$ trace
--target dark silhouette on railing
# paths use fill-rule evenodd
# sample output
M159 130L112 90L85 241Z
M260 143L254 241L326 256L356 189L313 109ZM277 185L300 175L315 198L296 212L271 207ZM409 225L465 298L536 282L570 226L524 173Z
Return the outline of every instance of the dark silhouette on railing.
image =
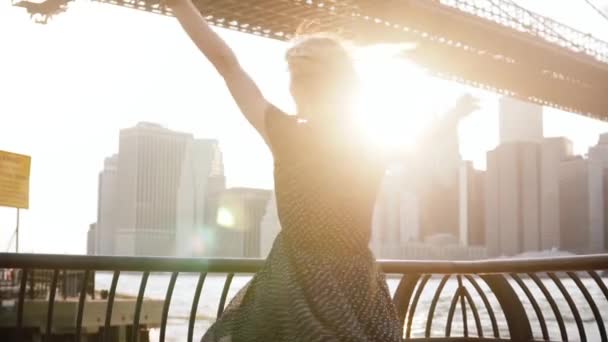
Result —
M388 275L398 275L401 279L393 298L404 327L404 340L429 340L440 337L451 340L507 340L520 341L543 340L547 341L590 340L607 341L606 325L608 321L608 290L602 274L608 267L608 255L595 255L546 259L523 259L463 262L379 261L379 265ZM216 315L220 317L228 300L228 291L235 274L252 274L263 265L263 260L243 259L190 259L146 257L120 257L14 254L0 254L0 268L20 270L14 333L23 337L23 308L30 289L28 280L34 270L51 270L46 321L46 333L52 332L54 296L61 275L68 271L81 270L84 286L80 289L75 334L77 342L81 338L83 313L89 279L94 278L94 271L112 271L113 275L108 295L103 333L109 332L118 281L122 272L143 272L136 301L132 331L139 331L142 305L150 274L154 272L171 272L164 301L160 329L160 341L165 339L169 308L178 276L183 273L199 273L197 284L192 293L193 299L188 325L188 341L192 341L198 306L204 282L209 273L227 273ZM421 300L426 294L433 299L423 306ZM423 329L414 330L415 321L422 323ZM130 340L135 341L141 334L130 334ZM551 330L548 323L555 323L557 329ZM104 341L110 340L110 333L105 333Z

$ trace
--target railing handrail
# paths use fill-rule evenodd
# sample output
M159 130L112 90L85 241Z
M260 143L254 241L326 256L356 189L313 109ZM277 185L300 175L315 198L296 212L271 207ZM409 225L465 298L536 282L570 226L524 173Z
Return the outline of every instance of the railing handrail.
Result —
M263 265L265 259L209 258L146 257L116 256L64 255L46 254L0 253L0 268L24 268L74 270L115 271L113 270L140 272L186 272L237 273L253 273L259 270ZM523 273L534 272L551 272L597 270L608 270L608 254L601 254L559 257L527 258L511 258L487 260L465 261L377 260L384 273L469 274Z

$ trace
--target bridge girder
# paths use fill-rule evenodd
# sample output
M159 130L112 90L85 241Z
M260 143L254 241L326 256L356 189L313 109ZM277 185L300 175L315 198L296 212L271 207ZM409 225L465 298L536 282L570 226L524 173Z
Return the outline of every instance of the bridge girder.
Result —
M266 0L194 0L195 4L208 21L217 26L280 40L290 40L304 21L316 21L318 31L340 33L360 44L407 42L416 44L416 48L405 56L438 76L528 101L608 121L608 44L548 19L530 13L510 2L502 0ZM101 2L167 15L172 14L156 0L95 0ZM484 1L491 4L498 2L506 7L487 8L478 5ZM568 41L569 37L576 37L576 41ZM517 15L526 17L518 20Z

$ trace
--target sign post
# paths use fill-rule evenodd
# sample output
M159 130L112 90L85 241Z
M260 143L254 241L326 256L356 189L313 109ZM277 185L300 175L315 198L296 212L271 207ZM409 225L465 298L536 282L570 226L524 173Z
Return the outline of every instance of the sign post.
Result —
M20 216L20 208L17 208L16 226L15 235L16 240L15 251L17 253L19 253L19 234Z
M17 208L16 227L16 251L18 254L19 248L19 236L20 214L20 209L25 209L29 208L29 181L30 175L31 157L4 151L0 151L0 206Z

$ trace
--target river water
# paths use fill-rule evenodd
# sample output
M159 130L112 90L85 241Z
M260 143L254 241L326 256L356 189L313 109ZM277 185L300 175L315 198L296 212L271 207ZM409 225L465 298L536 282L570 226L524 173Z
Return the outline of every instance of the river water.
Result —
M166 341L185 341L187 336L188 323L194 290L198 279L198 274L179 274L175 287L169 312ZM226 275L215 274L208 276L205 281L198 308L193 340L198 341L214 320ZM592 312L585 299L572 280L568 278L562 278L562 281L571 294L583 319L588 341L599 341L599 331ZM427 320L426 316L435 291L440 281L439 277L433 276L427 284L420 299L412 325L412 337L423 337ZM457 282L451 279L444 289L433 319L432 336L444 336L446 327L447 315L452 297L457 287ZM551 280L543 279L544 283L555 299L567 326L569 340L574 341L579 339L574 317L566 301ZM538 288L530 281L525 281L539 303L547 322L547 328L552 339L560 340L559 327L549 305ZM150 274L145 294L145 298L164 299L170 277L168 273ZM599 288L591 278L582 278L583 282L596 302L604 322L608 327L608 302ZM139 289L141 274L121 274L116 293L135 296ZM484 333L487 335L492 333L489 316L475 290L466 281L465 284L479 311ZM531 305L526 298L523 302L531 322L534 335L542 339L541 330ZM97 290L110 289L112 273L97 272L95 281ZM228 298L232 297L250 278L250 276L234 276ZM463 332L461 309L457 306L452 332L453 336L462 336ZM500 337L508 337L508 331L502 313L495 309L499 325ZM494 308L499 308L496 300L482 281L479 282ZM469 309L467 318L470 335L476 335L475 324ZM391 294L398 287L399 279L391 277L387 280ZM150 335L153 341L158 340L159 329L152 329ZM514 281L510 281L522 299L526 297ZM604 284L608 279L604 278Z

